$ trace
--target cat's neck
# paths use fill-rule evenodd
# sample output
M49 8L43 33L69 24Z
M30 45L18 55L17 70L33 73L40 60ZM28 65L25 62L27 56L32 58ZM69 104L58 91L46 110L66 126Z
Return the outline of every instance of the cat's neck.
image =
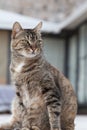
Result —
M12 57L11 60L12 58L11 63L11 67L16 71L14 72L21 73L19 72L24 73L26 73L37 68L37 71L39 71L39 69L43 68L43 67L45 63L45 59L43 54L41 55L39 55L33 58L29 58L23 57L20 55L18 55L14 53L12 53Z

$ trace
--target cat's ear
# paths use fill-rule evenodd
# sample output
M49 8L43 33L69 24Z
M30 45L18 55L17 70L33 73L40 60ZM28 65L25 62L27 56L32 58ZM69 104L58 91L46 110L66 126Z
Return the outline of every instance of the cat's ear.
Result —
M33 30L37 32L39 32L41 30L42 26L42 22L40 22Z
M19 22L15 22L13 25L12 32L12 36L10 36L14 39L17 33L21 31L22 30L23 30Z

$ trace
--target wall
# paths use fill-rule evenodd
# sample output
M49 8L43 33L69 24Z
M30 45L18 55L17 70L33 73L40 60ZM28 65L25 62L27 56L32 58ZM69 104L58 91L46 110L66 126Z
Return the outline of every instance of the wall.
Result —
M63 40L59 39L54 37L55 38L51 37L53 38L49 37L45 37L47 38L44 38L44 49L45 55L48 61L57 68L64 72L64 65L65 59L64 61L65 57L65 44Z
M2 84L6 83L7 77L6 78L7 74L7 70L8 56L8 47L9 35L8 31L6 31L0 30L0 84Z

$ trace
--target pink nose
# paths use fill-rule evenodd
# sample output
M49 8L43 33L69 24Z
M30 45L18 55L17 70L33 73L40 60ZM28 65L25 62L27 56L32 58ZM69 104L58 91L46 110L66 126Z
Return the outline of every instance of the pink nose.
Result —
M33 52L34 52L36 48L34 47L32 48Z

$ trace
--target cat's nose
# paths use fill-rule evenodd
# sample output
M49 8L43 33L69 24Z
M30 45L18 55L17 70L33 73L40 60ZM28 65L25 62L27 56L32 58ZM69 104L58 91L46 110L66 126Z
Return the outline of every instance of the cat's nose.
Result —
M33 50L34 53L36 48L31 49Z
M35 48L32 49L32 54L35 54Z

